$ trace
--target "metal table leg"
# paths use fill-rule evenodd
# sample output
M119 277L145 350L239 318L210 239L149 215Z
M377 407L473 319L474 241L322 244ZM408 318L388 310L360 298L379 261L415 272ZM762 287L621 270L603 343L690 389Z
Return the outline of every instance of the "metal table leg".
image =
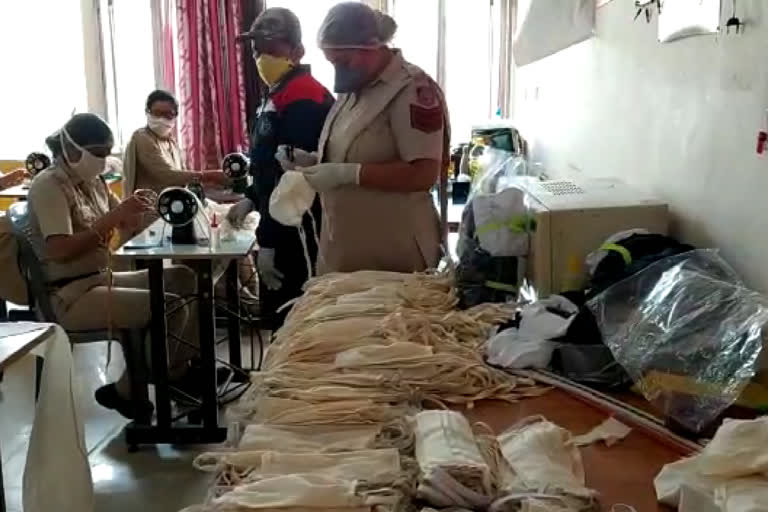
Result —
M215 364L215 346L213 286L212 272L213 262L209 260L200 261L195 267L198 285L200 337L200 353L203 376L202 416L203 426L186 426L172 425L171 408L168 381L168 356L166 326L166 314L162 260L150 260L146 262L149 270L150 298L152 315L150 329L152 340L152 371L156 391L157 425L147 425L134 422L126 427L126 441L131 449L141 444L207 444L223 442L226 438L226 428L218 427L218 410Z
M151 338L152 372L154 377L157 418L157 426L162 429L171 427L171 407L168 383L168 360L167 337L165 293L164 287L163 260L152 260L147 262L149 275L150 291L151 322L150 326Z
M201 367L203 376L202 409L203 424L206 429L213 429L218 427L218 410L216 372L216 353L215 342L216 338L215 327L213 264L212 260L202 260L197 263L197 280L199 299L199 332Z
M229 346L229 363L238 368L242 368L242 361L240 331L241 327L239 314L240 310L240 304L238 280L239 274L239 264L238 260L232 260L227 267L226 276L227 319L228 338Z

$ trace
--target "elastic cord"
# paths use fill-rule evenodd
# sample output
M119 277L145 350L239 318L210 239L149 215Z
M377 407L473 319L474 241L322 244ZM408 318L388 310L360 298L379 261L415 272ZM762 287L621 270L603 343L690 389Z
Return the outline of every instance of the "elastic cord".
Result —
M318 228L316 220L314 216L310 206L310 209L306 211L309 215L312 223L314 239L315 239L317 256L317 264L319 265L322 259L322 255L320 249L320 240L318 234ZM315 273L316 275L316 268Z
M313 277L313 271L307 243L306 234L304 229L301 225L297 227L298 231L301 242L306 264L307 264L307 279Z

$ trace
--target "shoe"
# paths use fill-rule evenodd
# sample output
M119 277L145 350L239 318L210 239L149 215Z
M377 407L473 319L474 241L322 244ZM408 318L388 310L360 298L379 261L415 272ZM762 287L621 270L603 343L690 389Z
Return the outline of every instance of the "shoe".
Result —
M153 404L149 401L145 401L137 406L130 400L122 397L118 392L115 384L108 384L96 390L94 396L97 403L103 407L108 409L115 410L124 417L131 420L150 418L154 410Z

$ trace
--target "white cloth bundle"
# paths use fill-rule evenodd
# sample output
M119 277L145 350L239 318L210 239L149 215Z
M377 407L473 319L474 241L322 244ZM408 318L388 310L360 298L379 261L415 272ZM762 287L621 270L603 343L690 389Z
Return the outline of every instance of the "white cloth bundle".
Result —
M277 447L286 452L299 453L314 453L360 450L371 447L380 429L376 426L356 426L348 427L332 425L307 427L303 426L282 426L258 424L246 425L239 447L240 450L268 450Z
M503 482L502 491L509 493L508 497L497 501L492 508L499 509L500 503L519 502L523 510L566 510L575 503L582 508L588 508L594 501L596 492L585 487L585 475L579 450L571 441L571 433L542 418L532 418L523 422L521 427L510 429L497 437L504 458L514 473L513 480Z
M207 472L216 472L227 465L246 470L250 470L261 476L268 476L298 474L316 474L339 480L375 480L387 477L395 478L401 470L399 452L393 448L332 453L291 453L271 451L252 451L210 452L204 453L195 458L194 465L197 469Z
M305 213L310 215L312 222L312 229L317 248L319 245L317 222L312 215L311 208L316 195L315 190L311 187L302 173L295 171L285 171L270 197L269 206L269 213L276 221L284 225L296 227L301 241L309 276L314 275L314 271L309 253L305 232L303 226L303 220Z
M470 508L484 507L489 504L492 487L490 470L479 449L469 424L465 417L458 412L430 410L417 413L414 418L415 451L420 470L420 482L418 494L433 505L441 507L456 506Z
M341 481L334 478L316 474L285 474L265 478L257 481L238 486L213 501L215 505L233 505L250 509L301 507L324 509L328 507L347 508L358 508L365 505L364 499L355 494L355 481Z
M287 226L301 226L304 214L310 210L317 192L311 187L302 173L297 171L285 171L270 197L269 210L270 215L278 222Z
M726 420L718 430L714 437L699 455L665 465L654 481L657 497L660 502L675 507L681 512L752 512L768 510L768 457L765 453L765 446L768 441L768 417L763 417L753 420Z
M703 475L727 478L732 478L768 472L768 452L766 448L768 444L768 417L762 417L754 420L725 420L712 439L698 457L699 472Z
M380 364L385 364L388 366L397 366L399 362L430 356L434 353L432 347L408 342L396 342L388 345L372 345L350 349L340 353L336 356L335 365L338 368L358 368Z

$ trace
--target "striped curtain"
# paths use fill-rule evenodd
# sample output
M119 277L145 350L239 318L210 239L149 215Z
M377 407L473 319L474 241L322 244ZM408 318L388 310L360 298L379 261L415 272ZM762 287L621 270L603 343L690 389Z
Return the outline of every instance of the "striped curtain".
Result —
M174 56L176 36L174 22L176 7L175 0L158 0L151 3L153 34L154 66L156 87L176 94L176 89L176 65Z
M243 18L241 0L177 0L177 9L180 70L179 79L179 97L183 122L181 129L181 142L188 168L193 170L218 169L225 154L247 148L245 109L245 87L243 69L243 51L235 39L241 31Z

